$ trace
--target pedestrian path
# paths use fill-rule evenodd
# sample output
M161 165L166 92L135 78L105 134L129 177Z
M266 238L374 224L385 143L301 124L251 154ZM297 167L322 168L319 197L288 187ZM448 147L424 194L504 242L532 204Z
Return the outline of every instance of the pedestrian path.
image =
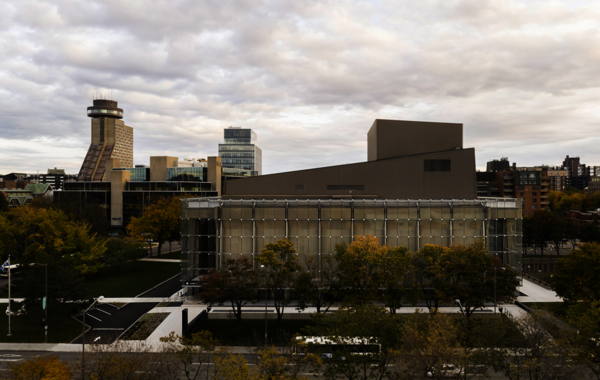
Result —
M179 259L166 259L148 258L144 258L139 260L139 261L158 262L175 263L179 263L182 261Z
M157 307L151 310L149 313L171 313L156 329L146 340L148 342L160 342L160 338L168 336L172 332L180 336L183 335L182 326L182 313L183 309L188 309L188 322L192 321L197 316L206 308L203 306L182 306L178 307Z
M562 298L560 297L552 290L547 289L526 279L523 279L523 285L520 290L526 296L519 296L516 301L523 302L563 302Z

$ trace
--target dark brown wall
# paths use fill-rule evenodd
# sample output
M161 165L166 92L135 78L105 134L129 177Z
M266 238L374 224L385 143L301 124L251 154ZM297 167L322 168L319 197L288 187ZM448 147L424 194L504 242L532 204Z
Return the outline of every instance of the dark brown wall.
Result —
M463 125L454 123L417 122L413 121L389 120L376 119L368 133L368 161L372 161L391 158L452 150L458 147L463 148Z
M223 198L286 198L291 199L345 197L362 198L397 199L476 199L475 153L473 148L429 154L313 169L282 173L229 181L224 181ZM451 159L453 169L449 172L424 172L424 159ZM327 190L327 185L364 185L364 191L333 191ZM295 190L295 185L304 185L304 190Z

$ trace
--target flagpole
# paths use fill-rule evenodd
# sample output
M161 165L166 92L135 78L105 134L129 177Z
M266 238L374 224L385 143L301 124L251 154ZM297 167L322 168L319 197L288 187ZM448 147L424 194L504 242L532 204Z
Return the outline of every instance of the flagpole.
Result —
M12 313L10 309L11 305L11 280L10 255L9 253L8 260L8 296L9 300L8 305L8 332L7 336L11 336L11 315Z

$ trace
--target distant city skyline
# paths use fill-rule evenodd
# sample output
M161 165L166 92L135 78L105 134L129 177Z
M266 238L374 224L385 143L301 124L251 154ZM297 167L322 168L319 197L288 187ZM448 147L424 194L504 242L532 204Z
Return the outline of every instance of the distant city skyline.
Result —
M253 129L259 136L263 157L263 174L367 161L365 136L375 118L464 123L464 147L475 147L477 169L484 170L488 161L505 157L521 166L560 165L565 156L580 156L583 163L600 166L598 125L600 117L597 94L600 83L600 4L592 1L465 0L400 3L393 1L348 1L343 3L311 0L299 3L248 0L216 3L160 2L145 3L91 0L87 2L7 0L0 5L0 94L0 175L12 172L45 173L48 168L61 167L68 173L77 173L89 147L90 133L86 110L96 93L110 94L127 115L127 124L134 129L134 164L149 164L149 156L167 155L200 158L217 155L224 128L231 126Z

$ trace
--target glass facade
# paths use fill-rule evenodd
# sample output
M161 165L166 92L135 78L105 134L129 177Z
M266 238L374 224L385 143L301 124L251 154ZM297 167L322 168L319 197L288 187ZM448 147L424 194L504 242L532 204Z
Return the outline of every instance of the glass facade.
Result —
M219 268L224 259L247 255L253 258L267 244L283 238L289 238L293 243L299 255L315 254L319 256L335 254L335 245L342 242L349 244L359 235L374 235L382 245L405 246L414 252L427 244L453 245L474 243L477 239L483 239L491 254L498 254L505 264L514 267L521 275L522 212L521 199L499 198L480 198L472 200L233 200L191 198L182 200L181 242L182 246L182 281L188 281L196 277L200 271L213 268Z
M167 170L167 181L193 181L202 182L206 181L207 175L207 167L168 167Z
M257 137L256 133L252 129L232 128L228 128L224 130L224 143L219 145L219 158L221 156L222 168L234 168L255 171L260 175L262 174L262 150L256 145Z
M150 178L150 168L142 167L138 167L134 168L115 168L112 170L125 170L130 172L130 181L148 181Z

